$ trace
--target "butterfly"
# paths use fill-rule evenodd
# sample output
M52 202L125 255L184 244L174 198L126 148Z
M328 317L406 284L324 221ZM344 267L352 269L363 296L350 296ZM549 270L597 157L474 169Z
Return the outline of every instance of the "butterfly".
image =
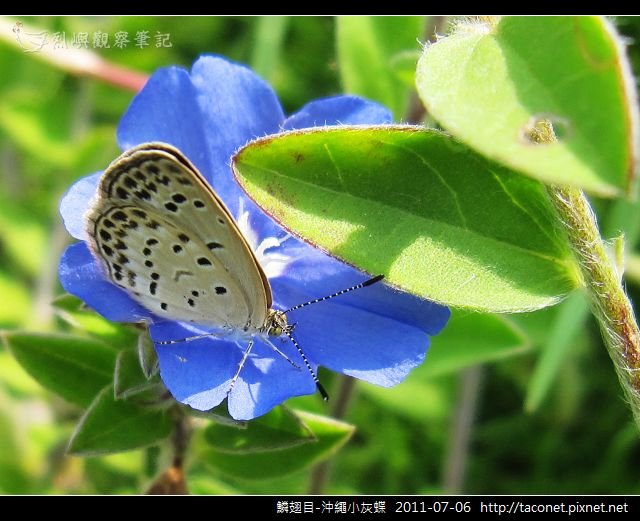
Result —
M195 166L176 148L165 143L153 142L137 146L125 152L110 164L101 177L97 193L86 215L86 228L89 247L102 266L111 282L123 289L136 301L159 317L173 321L187 322L216 329L220 335L248 341L248 346L227 392L232 389L250 353L255 334L265 338L286 335L295 346L323 397L328 397L309 361L293 335L294 325L288 324L286 313L369 285L383 278L379 276L336 293L298 305L283 311L272 309L272 293L270 284L255 254L225 205ZM216 333L157 343L173 343L217 334ZM295 363L269 342L274 349L296 367Z

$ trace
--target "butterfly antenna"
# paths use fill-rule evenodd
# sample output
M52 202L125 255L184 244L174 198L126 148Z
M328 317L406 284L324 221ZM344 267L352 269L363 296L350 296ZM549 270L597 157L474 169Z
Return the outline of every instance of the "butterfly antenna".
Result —
M384 278L384 275L378 275L374 277L363 282L350 287L329 295L300 304L294 306L284 311L285 314L309 305L314 304L325 301L350 292L356 290L369 286L380 281Z
M318 390L325 401L329 401L329 396L327 392L320 382L315 372L311 366L307 358L302 349L298 343L293 336L290 329L285 329L284 331L294 345L298 351L305 364L315 383Z

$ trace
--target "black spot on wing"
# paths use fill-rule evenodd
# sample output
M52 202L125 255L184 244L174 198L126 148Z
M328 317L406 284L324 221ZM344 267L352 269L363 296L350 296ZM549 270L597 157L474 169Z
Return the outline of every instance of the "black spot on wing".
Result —
M133 177L125 176L123 180L126 187L132 189L137 189L138 185L138 183L132 178Z

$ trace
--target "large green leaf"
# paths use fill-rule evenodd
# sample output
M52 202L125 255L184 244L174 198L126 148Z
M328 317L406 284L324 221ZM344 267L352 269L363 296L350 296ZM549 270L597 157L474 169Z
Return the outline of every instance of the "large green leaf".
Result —
M7 332L1 335L3 341L20 364L29 374L43 386L71 402L81 406L88 406L100 390L112 381L115 367L116 352L102 343L84 337Z
M297 445L280 450L272 450L247 454L242 454L223 452L211 448L208 444L201 450L200 458L208 465L225 474L234 477L249 480L267 479L281 476L298 471L328 457L341 447L350 438L354 431L354 426L329 418L315 415L301 411L294 412L300 418L312 433L316 441Z
M87 410L77 426L69 443L68 452L78 455L94 455L127 451L151 445L169 436L172 429L172 423L171 418L167 410L139 406L129 401L115 399L112 384L101 391Z
M402 16L388 17L366 16L340 16L337 20L337 48L339 69L345 93L360 95L377 101L390 108L397 119L401 119L405 112L410 91L401 76L393 74L398 60L411 56L415 64L417 57L411 55L411 51L419 49L418 38L422 37L426 19L421 16Z
M577 269L557 225L557 219L548 199L544 186L488 161L440 132L405 126L345 127L297 132L268 137L248 145L235 156L234 168L242 187L272 216L306 240L373 274L383 273L390 283L421 296L449 305L497 312L530 310L552 304L578 285Z
M546 182L573 185L607 195L629 190L635 166L638 131L635 83L620 40L612 27L603 17L506 17L498 20L462 24L452 35L426 47L417 70L417 84L420 95L430 114L453 135L485 155ZM544 120L553 124L558 142L536 145L535 127Z
M254 452L262 452L272 450L281 450L302 444L317 441L312 432L294 411L290 411L284 407L278 407L267 414L250 422L243 424L244 428L240 428L219 423L213 423L203 432L207 441L216 451L237 454L246 454Z

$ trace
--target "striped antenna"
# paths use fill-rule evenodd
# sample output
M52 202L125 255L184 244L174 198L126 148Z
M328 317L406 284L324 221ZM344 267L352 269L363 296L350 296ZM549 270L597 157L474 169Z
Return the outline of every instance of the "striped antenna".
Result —
M327 392L320 382L315 372L311 366L306 356L301 348L298 343L293 336L290 329L285 329L284 331L294 345L298 351L305 364L315 383L318 390L325 401L329 401L329 396Z
M300 304L294 306L284 311L285 314L298 309L305 307L309 305L314 304L325 301L358 289L364 288L382 280L384 277L384 275L378 275L374 277L363 282L353 286L329 295Z

